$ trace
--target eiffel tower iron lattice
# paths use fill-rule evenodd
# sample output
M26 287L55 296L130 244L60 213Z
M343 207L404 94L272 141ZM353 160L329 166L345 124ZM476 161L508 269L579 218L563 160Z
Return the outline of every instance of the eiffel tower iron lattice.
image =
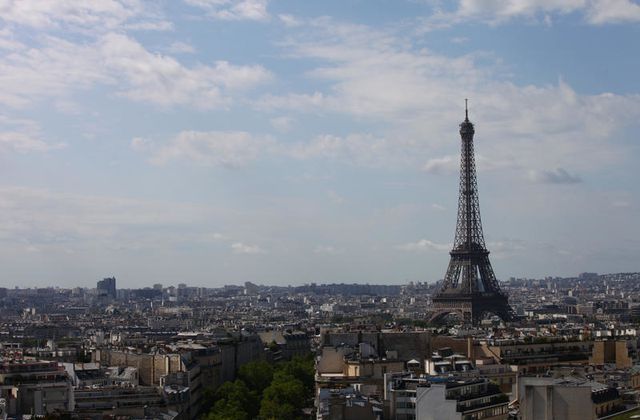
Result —
M465 101L465 119L460 125L461 149L459 195L456 230L453 248L450 253L451 259L441 288L432 300L432 321L436 321L451 313L456 313L462 316L465 322L478 323L486 313L493 313L505 321L513 319L513 312L508 303L508 298L501 290L489 260L489 251L486 249L480 215L473 141L475 131L474 126L468 119L468 108Z

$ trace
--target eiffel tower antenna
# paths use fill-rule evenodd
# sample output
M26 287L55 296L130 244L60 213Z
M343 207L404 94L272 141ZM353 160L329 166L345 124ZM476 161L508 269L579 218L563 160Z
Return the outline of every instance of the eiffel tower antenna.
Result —
M468 100L469 99L465 98L465 122L466 122L470 121L468 119Z

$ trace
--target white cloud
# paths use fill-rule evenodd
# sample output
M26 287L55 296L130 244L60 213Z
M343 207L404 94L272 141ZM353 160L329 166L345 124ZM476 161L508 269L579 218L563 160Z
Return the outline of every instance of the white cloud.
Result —
M497 259L502 260L510 258L523 254L527 249L525 241L517 239L504 239L497 241L492 241L487 243L487 248L491 253L491 259Z
M182 131L164 145L141 138L132 138L131 145L133 150L150 153L150 162L157 164L164 164L176 160L186 160L207 166L217 166L236 167L243 166L259 158L270 156L281 156L298 160L323 159L337 160L343 163L370 166L386 166L410 161L414 157L410 156L411 149L403 146L407 140L392 141L367 134L352 134L342 137L327 135L320 135L309 140L290 143L279 142L268 136L257 136L243 131Z
M215 131L207 132L183 131L167 143L152 152L151 162L157 164L165 164L171 161L185 159L206 166L216 166L235 167L242 166L255 159L273 143L269 138L256 138L246 132L229 131L231 132Z
M80 90L86 90L98 85L112 86L118 95L137 101L150 103L161 106L189 106L205 109L227 106L230 102L232 94L251 88L270 79L270 73L261 66L236 66L225 61L219 61L210 66L200 64L192 67L185 66L173 57L152 53L131 37L121 34L107 33L92 44L77 44L51 36L43 38L42 46L15 51L0 58L0 102L13 107L23 107L36 100L49 97L65 98Z
M110 83L114 80L106 73L101 63L100 56L95 46L91 46L76 44L54 37L45 37L41 48L25 48L0 57L0 102L13 107L22 107L37 99L45 97L54 97L63 98L73 91L86 89L98 83Z
M458 173L460 169L460 157L455 155L447 155L442 157L429 159L421 168L425 172L440 175L450 175ZM488 159L484 154L475 153L476 170L480 171L510 168L517 168L518 166L515 159L511 156L502 157L499 155Z
M189 5L203 9L209 17L224 20L249 20L260 21L269 19L269 14L267 10L268 0L184 0Z
M264 254L267 252L258 246L254 245L247 244L240 242L236 242L231 245L232 251L237 254L253 254L251 255L260 254Z
M195 48L190 44L184 42L178 41L174 41L176 42L171 43L167 49L167 52L177 54L192 54L196 52Z
M125 83L118 93L131 99L165 106L178 105L190 105L204 109L223 106L230 100L224 95L224 90L246 89L268 80L270 75L262 66L235 66L225 61L217 61L214 66L200 65L190 68L184 66L172 57L150 53L139 43L124 35L108 34L101 43L102 58L109 69L115 72Z
M35 152L42 152L65 147L65 144L50 145L41 140L26 133L14 131L0 131L0 150L12 150L20 153Z
M586 0L478 0L461 0L458 5L457 14L464 17L474 17L492 20L503 20L519 16L532 17L540 13L548 13L553 12L563 14L574 12L583 9L586 5Z
M315 92L311 94L289 94L280 96L268 94L256 101L256 107L261 110L267 111L279 109L288 109L298 111L308 111L324 107L327 104L325 96L319 92Z
M434 14L425 20L427 29L432 29L449 26L468 21L479 21L494 25L509 21L513 19L525 19L550 25L554 16L573 14L580 14L586 22L593 24L601 24L631 22L640 22L640 5L631 0L459 0L453 11L445 11L438 8Z
M67 98L63 98L55 101L54 106L56 110L63 114L72 115L80 115L83 113L83 109L81 105L73 100Z
M443 56L407 42L406 38L360 25L345 24L325 18L307 22L305 28L282 45L287 55L319 63L306 75L327 85L327 89L265 96L255 103L259 109L271 111L286 110L290 113L311 113L322 117L329 114L346 115L361 121L387 125L384 138L365 133L346 136L323 135L291 147L291 155L298 158L322 157L330 159L345 159L360 164L382 166L423 166L429 172L457 172L459 139L456 128L463 116L463 97L470 97L470 117L476 124L475 144L478 168L527 171L534 165L552 168L570 166L578 172L593 171L620 161L625 156L624 145L610 146L621 131L636 124L640 116L640 96L610 94L581 95L563 80L551 85L517 85L504 79L494 63L485 64L489 56L464 55L457 57Z
M613 207L620 208L627 208L631 207L631 205L628 201L624 200L615 200L611 202L611 206Z
M17 41L12 31L7 27L0 29L0 49L10 51L20 50L25 48L25 45L21 42Z
M597 24L635 22L640 22L640 5L637 3L630 0L595 0L591 2L590 6L587 10L587 16L590 23Z
M128 30L135 31L169 31L174 29L173 23L168 21L158 21L154 22L142 22L129 24L124 27Z
M345 198L334 190L330 190L327 192L327 196L332 203L335 204L339 205L344 203L345 202Z
M86 1L66 0L22 0L18 1L8 0L0 0L0 19L8 24L26 26L38 29L57 29L61 28L86 32L101 32L128 26L133 29L146 29L163 30L170 29L170 23L163 20L146 2L139 0L90 0Z
M292 15L288 14L279 14L278 17L282 23L286 26L291 27L297 27L303 25L303 22L299 19Z
M557 168L553 170L530 170L528 173L528 178L533 182L541 183L558 184L573 184L582 182L582 180L579 176L570 174L569 172L562 168Z
M431 206L432 209L439 211L444 211L448 209L444 206L437 203L433 203Z
M0 0L0 19L5 25L0 31L0 48L9 52L0 56L0 103L15 107L24 107L35 101L45 98L55 98L58 104L71 103L70 96L79 91L88 90L98 85L110 87L119 96L164 107L185 106L206 109L229 106L232 96L271 79L271 74L260 65L237 66L222 60L209 65L198 63L191 66L184 65L173 57L152 52L125 32L129 30L171 30L172 23L163 19L160 5L140 0L92 0L79 2L74 0L24 0L18 1ZM194 52L193 47L183 42L175 42L166 49L170 53L181 54ZM29 37L29 47L23 43L25 28L34 29L34 36ZM69 36L69 31L76 31L85 36Z
M11 118L0 114L0 151L5 152L9 151L21 153L36 152L45 152L66 147L65 143L50 144L42 140L41 130L39 126L35 121L24 119Z
M421 240L396 246L396 248L400 250L413 252L428 251L432 250L437 251L447 251L451 249L452 244L442 244L438 243L425 239L421 239Z
M410 152L415 151L415 143L410 139L389 139L377 137L371 134L354 133L345 136L319 135L306 142L297 142L288 147L286 153L290 156L297 159L312 159L317 158L337 160L348 163L369 166L384 166L404 164L415 158Z
M451 174L456 173L459 169L459 157L451 155L449 155L442 157L429 159L424 165L422 169L426 172L430 173L439 174Z
M270 122L273 127L277 130L281 132L287 132L291 129L293 121L294 120L290 117L282 116L283 117L278 117L270 119Z
M450 39L450 42L456 44L463 44L468 42L469 40L469 38L465 37L455 37Z
M131 140L131 144L130 145L131 149L137 152L144 152L152 150L154 145L152 140L147 138L137 137L136 137Z
M475 56L446 57L408 44L405 39L360 25L341 24L326 18L307 22L304 31L284 44L288 55L320 63L307 75L328 85L325 91L263 96L254 106L265 111L287 110L287 117L272 117L271 124L284 133L297 113L340 114L389 126L384 136L365 133L342 135L322 134L305 141L283 144L243 135L227 141L222 140L231 133L184 131L166 146L155 149L151 161L161 163L178 158L187 158L206 165L240 166L266 154L276 154L297 159L328 159L366 166L421 166L427 173L457 173L459 138L455 130L462 116L462 92L471 97L471 119L477 122L476 159L479 170L488 169L516 170L526 173L536 167L562 168L568 166L582 174L618 162L624 155L623 149L609 146L618 131L635 123L640 116L640 95L580 95L562 80L551 86L519 86L502 80L493 67L479 64ZM236 66L220 61L214 66L185 67L173 58L150 53L134 40L122 35L108 34L102 44L109 74L99 76L119 82L118 94L137 100L165 105L189 105L203 108L225 106L230 100L229 93L246 85L256 85L269 79L269 73L261 67Z
M25 241L36 246L65 243L84 243L117 245L126 243L137 244L144 243L149 246L155 246L158 237L164 235L170 228L180 228L182 237L187 235L187 228L190 224L198 226L206 222L211 214L211 209L191 204L141 200L118 197L62 193L44 189L1 186L0 194L0 241L18 242ZM171 241L176 238L166 239Z
M331 255L338 255L344 253L344 250L328 245L317 245L314 250L314 254Z

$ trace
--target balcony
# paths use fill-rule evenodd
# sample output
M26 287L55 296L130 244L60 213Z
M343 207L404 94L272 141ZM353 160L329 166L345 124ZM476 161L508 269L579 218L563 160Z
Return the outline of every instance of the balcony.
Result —
M468 405L462 404L457 404L457 411L463 413L489 407L498 405L507 404L509 400L507 395L503 394L499 394L494 397L490 398L488 401L482 402L473 403Z

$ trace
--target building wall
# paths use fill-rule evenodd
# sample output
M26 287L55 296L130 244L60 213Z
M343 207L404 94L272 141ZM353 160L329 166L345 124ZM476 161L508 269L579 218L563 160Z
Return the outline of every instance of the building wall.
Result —
M41 383L30 385L23 385L19 386L18 397L20 408L22 414L29 414L32 409L34 414L41 415L58 410L65 411L73 409L72 405L73 401L73 391L70 384L54 384Z
M376 350L379 357L386 357L386 352L389 351L397 352L397 356L399 360L408 360L412 359L423 360L431 354L431 336L429 332L405 332L401 333L395 332L324 332L322 346L334 346L347 345L356 349L359 343L366 343Z
M633 365L633 361L629 356L627 340L604 340L602 341L595 341L593 348L592 355L590 359L590 364L601 366L608 363L615 363L616 367L620 369L625 368L629 368Z
M557 419L574 420L586 420L595 418L595 413L591 398L591 389L590 385L574 386L555 385L552 378L530 378L520 378L519 392L521 420L553 420Z
M138 368L140 384L145 386L158 385L161 377L167 374L182 371L181 363L179 354L136 354L123 351L104 349L96 352L94 356L95 360L106 366L129 366Z
M384 374L404 371L404 363L396 361L372 361L362 360L364 361L352 362L347 363L346 377L359 377L380 379L384 379Z
M201 381L204 388L210 388L215 389L222 384L221 371L221 356L219 351L211 352L213 351L205 351L196 353L195 357L201 369Z
M265 360L264 348L258 335L251 335L253 336L245 337L236 343L236 350L237 354L236 359L236 369L245 364L257 360Z
M397 352L398 359L406 361L413 359L422 361L427 357L431 355L431 336L429 332L409 332L395 333L381 333L380 338L381 356L384 356L384 352L389 351L393 351Z
M327 347L323 347L321 356L318 361L316 369L319 374L327 373L325 374L334 373L345 373L344 352L342 348Z
M244 337L238 340L217 343L220 350L220 368L222 382L235 380L238 369L243 365L256 360L264 360L266 357L262 343L258 335L254 335L249 337Z
M629 356L627 344L627 340L618 340L615 344L615 358L616 368L622 369L623 368L629 368L633 365L633 361Z
M454 353L463 354L470 358L479 357L476 355L470 354L469 347L468 339L464 339L455 337L445 336L433 336L430 340L431 348L435 351L439 349L448 347L452 349Z
M446 387L442 384L434 384L429 387L418 387L416 391L416 419L423 420L460 420L460 414L456 410L456 400L448 400L445 398L446 394Z
M357 346L358 342L358 333L351 332L347 333L339 332L333 332L329 330L323 331L321 346L337 346L342 344L349 345L353 347Z
M365 404L361 405L355 404L348 404L345 400L336 400L331 402L330 409L330 413L328 417L323 417L322 420L345 420L376 420L376 417L370 404Z

